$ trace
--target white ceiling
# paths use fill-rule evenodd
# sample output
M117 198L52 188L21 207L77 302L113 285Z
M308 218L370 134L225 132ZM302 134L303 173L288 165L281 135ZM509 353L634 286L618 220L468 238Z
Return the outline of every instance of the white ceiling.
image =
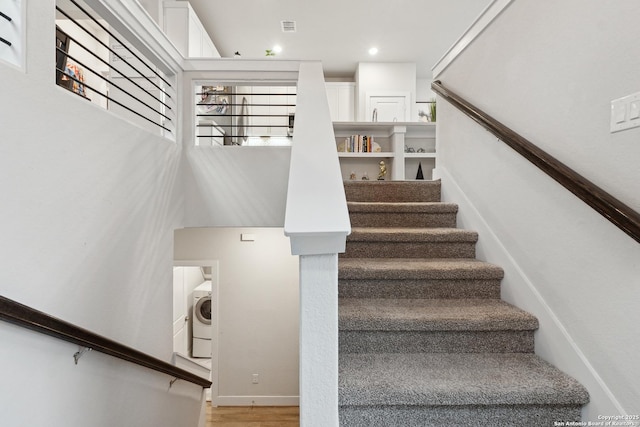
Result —
M223 57L233 57L235 51L239 51L243 58L265 57L265 49L270 49L278 43L284 50L275 57L286 59L305 59L322 60L327 77L353 77L358 62L416 62L418 78L431 78L431 68L461 35L491 0L246 0L189 0ZM297 33L282 33L281 20L295 20L297 25ZM374 45L380 50L376 56L369 56L368 49Z

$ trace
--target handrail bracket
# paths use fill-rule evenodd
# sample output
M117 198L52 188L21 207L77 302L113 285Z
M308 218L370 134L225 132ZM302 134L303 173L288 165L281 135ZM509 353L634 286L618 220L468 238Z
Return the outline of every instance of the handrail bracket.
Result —
M86 347L82 348L82 346L79 351L76 352L73 356L75 364L76 365L78 365L78 363L81 357L86 353L91 351L92 349L93 348Z

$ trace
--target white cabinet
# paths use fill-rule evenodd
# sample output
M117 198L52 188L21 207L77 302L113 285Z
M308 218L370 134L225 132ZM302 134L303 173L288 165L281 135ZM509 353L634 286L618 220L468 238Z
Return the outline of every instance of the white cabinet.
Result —
M376 180L380 169L379 161L384 161L387 171L386 180L415 180L420 165L425 180L431 179L436 160L435 145L436 123L408 122L333 122L334 130L343 179L348 181L354 173L355 179L360 180L365 175L372 180ZM345 152L344 144L352 135L370 136L379 148L378 152Z
M219 58L220 56L213 42L209 36L195 12L187 1L165 1L163 5L163 18L164 32L178 50L185 58L190 57L210 57Z
M374 114L378 122L399 122L410 120L410 93L406 93L392 94L368 94L366 98L366 113L365 118L373 120Z
M326 82L326 89L330 112L332 121L345 121L349 122L354 120L355 116L355 83L349 82Z

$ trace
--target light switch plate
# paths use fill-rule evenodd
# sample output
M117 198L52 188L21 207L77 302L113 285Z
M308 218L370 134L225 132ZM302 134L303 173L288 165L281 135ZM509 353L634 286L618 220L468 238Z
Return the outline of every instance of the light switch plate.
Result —
M640 127L640 92L638 92L633 94L620 98L611 101L610 126L610 132L613 133L637 127Z
M636 120L640 118L640 101L631 101L629 105L629 120Z
M616 125L623 123L626 121L626 114L627 108L626 110L627 105L623 102L619 102L612 105L613 112L612 113L614 117L613 118L614 121Z

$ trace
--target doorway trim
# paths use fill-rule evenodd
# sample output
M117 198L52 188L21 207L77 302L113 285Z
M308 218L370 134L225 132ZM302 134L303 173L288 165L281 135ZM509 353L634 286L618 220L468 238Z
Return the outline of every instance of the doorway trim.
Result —
M173 263L173 267L207 267L211 268L212 300L211 313L212 326L211 329L212 351L211 362L211 375L212 387L208 389L206 394L207 400L211 401L213 406L217 406L217 402L219 397L219 350L218 346L219 340L219 260L205 259L178 260L174 259Z

